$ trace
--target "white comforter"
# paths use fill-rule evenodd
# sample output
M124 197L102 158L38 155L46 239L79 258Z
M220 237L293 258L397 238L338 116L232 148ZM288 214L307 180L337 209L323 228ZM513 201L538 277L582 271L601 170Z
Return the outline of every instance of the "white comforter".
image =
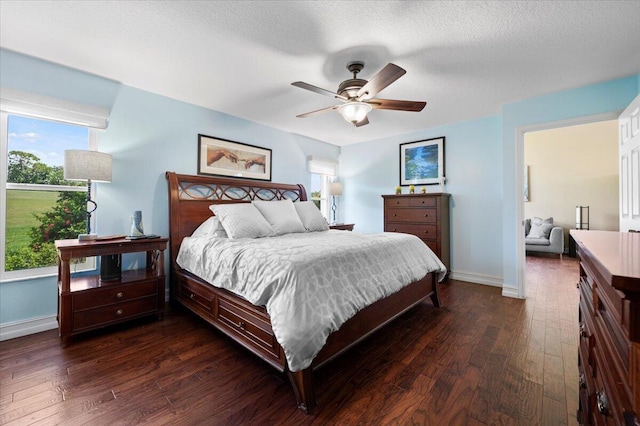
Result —
M274 237L253 239L199 238L188 237L183 240L177 260L181 267L215 286L232 291L256 305L265 305L276 337L283 348L290 370L298 371L308 367L325 343L328 336L361 309L397 291L407 284L423 278L428 272L439 271L441 280L446 272L444 265L422 241L413 235L397 233L365 234L334 230L320 232L290 234Z

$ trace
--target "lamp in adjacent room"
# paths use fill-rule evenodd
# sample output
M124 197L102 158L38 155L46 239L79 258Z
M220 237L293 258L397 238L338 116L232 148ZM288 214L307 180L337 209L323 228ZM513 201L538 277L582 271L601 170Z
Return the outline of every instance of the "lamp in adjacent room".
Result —
M581 230L589 230L589 206L576 206L576 229Z
M332 208L331 206L333 220L332 218L332 224L336 224L336 212L337 208L336 203L336 196L340 196L342 195L343 187L341 182L333 182L335 183L331 183L329 188L329 192L332 197Z
M97 234L91 234L91 215L97 208L96 202L91 199L91 186L92 182L111 182L112 178L112 155L96 151L84 150L64 150L64 179L74 181L87 181L87 234L80 234L77 240L93 240L97 238Z

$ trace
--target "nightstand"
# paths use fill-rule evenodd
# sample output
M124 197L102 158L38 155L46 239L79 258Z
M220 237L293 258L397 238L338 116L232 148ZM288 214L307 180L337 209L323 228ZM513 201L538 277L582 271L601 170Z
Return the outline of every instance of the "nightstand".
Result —
M164 252L168 238L128 240L123 238L109 240L79 241L75 239L54 241L58 256L58 312L59 334L64 348L68 345L71 337L84 332L145 316L156 315L159 321L163 318L165 293ZM137 270L123 271L120 279L102 281L98 275L90 275L78 277L70 277L70 260L76 258L109 255L118 255L135 252L146 252L146 267Z
M353 231L355 224L335 224L333 225L329 225L329 228L332 229L340 230Z

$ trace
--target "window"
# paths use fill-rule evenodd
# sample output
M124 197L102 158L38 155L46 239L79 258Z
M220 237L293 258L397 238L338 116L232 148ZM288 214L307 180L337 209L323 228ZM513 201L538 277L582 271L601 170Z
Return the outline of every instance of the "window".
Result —
M308 169L311 174L311 188L310 199L316 204L327 221L331 221L330 212L330 204L329 189L330 183L338 173L338 161L331 159L322 159L310 156L308 158Z
M3 243L0 247L0 279L5 280L15 280L47 275L55 275L57 258L54 243L55 239L76 238L79 233L86 232L86 184L82 182L68 182L63 179L64 149L88 149L95 144L95 130L86 127L2 112L1 119L0 154L3 158L0 168L0 205L7 207L0 210L0 234ZM76 265L75 271L94 267L93 258L87 262Z
M330 220L330 212L329 187L329 176L315 173L311 173L311 188L310 199L314 202L321 212L325 219Z

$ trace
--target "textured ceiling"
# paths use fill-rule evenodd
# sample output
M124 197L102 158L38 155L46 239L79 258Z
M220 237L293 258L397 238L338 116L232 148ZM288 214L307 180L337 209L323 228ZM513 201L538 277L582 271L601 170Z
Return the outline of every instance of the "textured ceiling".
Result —
M502 104L637 73L640 69L640 1L495 2L249 1L22 1L0 0L0 43L2 47L109 78L131 86L338 145L368 141L429 127L498 114ZM291 86L291 82L299 80L334 91L340 82L350 77L345 65L354 59L366 62L360 78L368 79L390 61L406 69L408 73L378 95L384 98L428 101L424 110L420 113L374 110L369 114L370 124L356 129L334 112L299 120L295 115L334 105L333 99Z

